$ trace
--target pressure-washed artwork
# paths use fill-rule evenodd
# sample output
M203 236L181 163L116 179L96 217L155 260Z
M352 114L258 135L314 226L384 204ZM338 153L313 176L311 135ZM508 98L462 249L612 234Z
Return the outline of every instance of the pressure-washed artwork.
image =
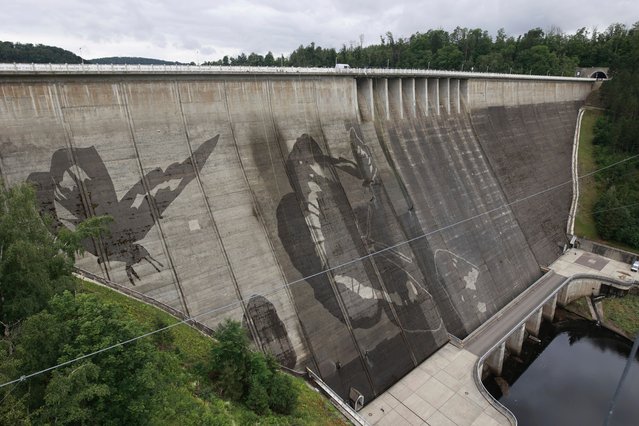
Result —
M201 169L215 148L219 138L219 134L201 144L192 155L181 162L172 163L164 169L156 168L148 172L130 187L124 196L118 199L111 175L95 146L84 148L63 148L54 152L51 159L50 172L32 172L27 180L35 185L43 213L51 217L55 229L62 227L73 229L89 217L97 215L108 215L113 218L108 231L99 241L83 240L84 249L98 258L97 262L123 262L131 285L140 278L133 267L144 260L159 272L164 265L157 260L139 243L159 220L166 209L183 191Z

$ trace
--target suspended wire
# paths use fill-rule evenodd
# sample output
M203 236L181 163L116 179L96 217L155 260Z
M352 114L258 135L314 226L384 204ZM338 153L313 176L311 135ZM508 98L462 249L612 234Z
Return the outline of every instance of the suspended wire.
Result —
M614 393L609 405L609 408L605 419L604 426L608 426L613 416L616 403L621 391L629 371L636 358L637 354L639 350L639 333L637 333L630 352L627 359L625 366Z
M635 202L637 203L633 203L615 207L613 208L605 209L594 211L591 214L593 215L599 213L616 210L635 206L639 205L639 202Z
M595 211L592 211L591 214L592 215L599 213L621 209L634 206L639 205L639 202L635 202L637 203L632 203L607 209L603 209ZM632 173L636 173L636 169L629 169L617 176L622 177ZM588 175L584 175L584 177L586 176Z
M19 384L25 380L26 380L25 376L21 376L10 390L6 392L6 393L0 402L0 405L3 405L2 404L7 397L16 389Z
M268 296L310 279L363 260L419 240L432 235L496 212L560 188L573 183L572 178L571 180L549 187L509 203L497 207L414 237L365 255L292 281L280 286L276 286L270 291L257 295L261 296ZM74 363L152 335L195 320L199 317L221 311L238 306L246 300L240 299L234 302L197 314L161 328L143 334L78 357L32 373L24 375L19 378L0 384L0 388L7 386ZM637 154L588 173L577 178L582 179L618 165L638 158L639 154Z

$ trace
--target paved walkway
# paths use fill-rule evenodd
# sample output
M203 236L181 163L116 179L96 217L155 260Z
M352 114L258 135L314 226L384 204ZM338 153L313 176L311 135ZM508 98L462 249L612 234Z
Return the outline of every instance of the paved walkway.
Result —
M510 425L509 420L488 402L478 389L473 379L474 367L478 357L470 352L456 347L449 343L444 346L383 394L359 411L360 415L372 425L388 425L392 426L411 425L450 426L489 426Z
M444 346L383 394L371 402L358 413L372 425L392 425L469 426L510 425L510 420L497 409L478 389L473 378L476 361L518 323L527 316L570 276L585 273L602 275L626 282L639 281L639 273L630 272L630 265L577 249L571 249L552 264L548 273L464 340L464 349L460 349L450 343Z
M639 281L639 272L634 272L630 271L630 265L625 263L607 258L588 252L578 249L570 249L549 267L557 273L566 276L571 276L580 273L585 273L596 274L627 282Z

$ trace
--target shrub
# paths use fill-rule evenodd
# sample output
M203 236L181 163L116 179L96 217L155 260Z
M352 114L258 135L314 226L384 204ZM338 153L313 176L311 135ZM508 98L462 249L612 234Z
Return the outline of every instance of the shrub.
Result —
M298 393L294 387L292 379L288 376L284 374L279 373L273 376L269 396L269 405L272 410L277 413L286 415L291 414L297 403Z
M266 414L271 410L280 414L290 414L294 408L297 400L297 391L294 387L291 379L279 371L277 363L273 357L257 352L250 351L249 340L245 330L239 322L227 320L218 327L214 336L218 342L213 349L211 359L212 363L210 375L219 394L239 402L243 403L257 414Z
M269 409L269 395L265 386L265 384L257 377L255 376L250 379L249 388L244 403L257 414L266 414Z

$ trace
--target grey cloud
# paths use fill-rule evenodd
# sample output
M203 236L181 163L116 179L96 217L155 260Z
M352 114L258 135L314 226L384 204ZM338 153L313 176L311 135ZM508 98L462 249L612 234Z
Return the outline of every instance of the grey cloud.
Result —
M611 23L620 22L630 25L639 18L639 4L625 0L603 3L593 0L562 0L512 1L498 0L482 1L460 0L451 2L410 0L390 2L386 0L316 0L311 3L287 0L244 0L234 1L186 0L180 1L160 0L148 1L114 0L99 2L72 0L14 0L3 6L3 13L0 17L0 39L15 41L33 40L41 36L39 42L58 45L73 50L86 45L86 52L102 52L106 55L134 54L138 56L158 55L164 58L193 61L198 50L203 59L216 59L225 54L257 52L263 54L270 50L277 55L290 52L302 44L313 42L324 47L340 48L341 44L358 43L361 34L365 44L378 43L380 36L390 30L396 37L406 37L417 31L424 32L432 28L443 28L450 31L457 26L487 29L493 35L501 26L510 34L517 35L535 27L546 29L554 26L570 32L582 27L598 26L601 31ZM108 48L115 51L104 52Z

